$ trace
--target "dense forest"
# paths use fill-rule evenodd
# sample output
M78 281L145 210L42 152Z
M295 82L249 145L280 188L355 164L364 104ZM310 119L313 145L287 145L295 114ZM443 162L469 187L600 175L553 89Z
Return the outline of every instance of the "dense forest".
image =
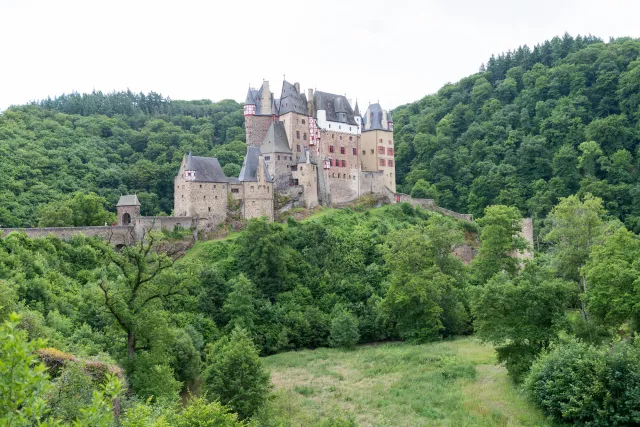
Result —
M636 217L638 119L640 115L640 41L620 38L604 44L599 39L564 36L530 49L524 47L490 60L478 74L396 111L399 178L404 191L437 197L441 205L476 214L476 222L460 221L402 203L372 208L378 202L364 198L349 208L321 210L303 221L268 222L256 218L225 239L184 245L192 240L191 231L178 229L148 234L136 244L116 250L101 239L77 236L67 242L54 237L30 239L18 231L0 239L0 425L151 426L292 426L280 407L273 405L272 381L260 357L286 351L332 346L350 351L357 345L389 340L421 343L472 335L493 347L515 385L555 423L601 426L640 425L640 264L640 245ZM122 192L137 191L149 213L170 213L171 180L183 153L191 149L219 156L231 174L244 154L242 115L237 102L175 102L154 94L70 95L10 109L0 116L1 184L0 217L5 225L109 222L108 205ZM535 216L538 243L534 260L518 257L529 245L520 235L522 216ZM352 414L347 410L314 420L317 427L356 427ZM476 258L467 266L451 254L457 245L480 241Z
M543 219L562 196L590 193L602 198L607 209L635 231L640 231L640 192L638 162L640 107L640 39L619 38L605 43L596 38L564 35L531 48L525 46L490 59L478 73L443 87L435 94L394 110L397 179L401 191L410 193L416 184L431 184L440 205L456 211L481 215L485 207L496 203L514 205L526 216Z
M171 214L173 207L173 180L183 155L190 151L217 157L229 176L238 176L246 150L244 139L244 123L241 105L230 100L213 103L209 101L174 101L152 93L148 95L125 92L107 94L95 93L65 95L26 106L12 107L0 115L0 225L6 227L37 226L44 210L70 205L74 193L95 193L103 207L112 211L121 194L138 193L144 215ZM55 225L104 225L98 220L91 223L64 223Z

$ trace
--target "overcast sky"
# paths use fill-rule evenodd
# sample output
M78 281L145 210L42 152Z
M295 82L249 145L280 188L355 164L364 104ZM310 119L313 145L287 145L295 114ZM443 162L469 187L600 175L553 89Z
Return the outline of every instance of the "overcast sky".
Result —
M361 1L339 0L306 1L194 0L0 0L0 111L9 106L73 91L111 90L155 91L175 99L233 99L243 101L249 84L258 88L264 79L271 81L272 91L278 96L284 74L289 82L300 82L302 89L313 88L358 98L362 107L379 100L383 107L392 108L435 92L444 84L474 73L489 56L526 44L532 45L563 33L596 35L604 39L621 36L640 37L640 0L550 0L522 1L483 0Z

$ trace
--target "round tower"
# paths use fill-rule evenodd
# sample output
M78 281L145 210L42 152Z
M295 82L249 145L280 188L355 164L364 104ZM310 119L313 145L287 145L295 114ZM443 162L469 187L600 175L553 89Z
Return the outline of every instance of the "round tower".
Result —
M251 88L249 87L247 95L244 106L244 116L252 116L256 114L256 102L253 95Z

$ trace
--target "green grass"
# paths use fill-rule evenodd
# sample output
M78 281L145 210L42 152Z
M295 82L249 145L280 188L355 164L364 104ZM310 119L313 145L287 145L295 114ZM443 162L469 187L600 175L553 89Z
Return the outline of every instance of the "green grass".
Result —
M352 351L324 349L285 353L263 359L272 373L272 380L275 385L275 397L272 403L278 413L300 426L313 425L317 419L341 415L354 416L360 426L545 426L551 424L523 395L510 381L504 368L497 364L493 348L481 344L472 337L424 345L397 343L361 346Z

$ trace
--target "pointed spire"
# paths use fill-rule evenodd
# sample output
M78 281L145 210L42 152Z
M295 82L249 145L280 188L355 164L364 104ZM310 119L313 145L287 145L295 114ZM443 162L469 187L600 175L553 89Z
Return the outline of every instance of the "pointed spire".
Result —
M354 111L354 115L359 116L360 116L360 114L358 104L357 97L356 100Z
M256 105L252 92L250 85L249 87L245 102L245 105Z
M195 169L192 159L192 155L191 151L190 151L187 156L187 161L185 166L185 170L190 171L196 170Z

